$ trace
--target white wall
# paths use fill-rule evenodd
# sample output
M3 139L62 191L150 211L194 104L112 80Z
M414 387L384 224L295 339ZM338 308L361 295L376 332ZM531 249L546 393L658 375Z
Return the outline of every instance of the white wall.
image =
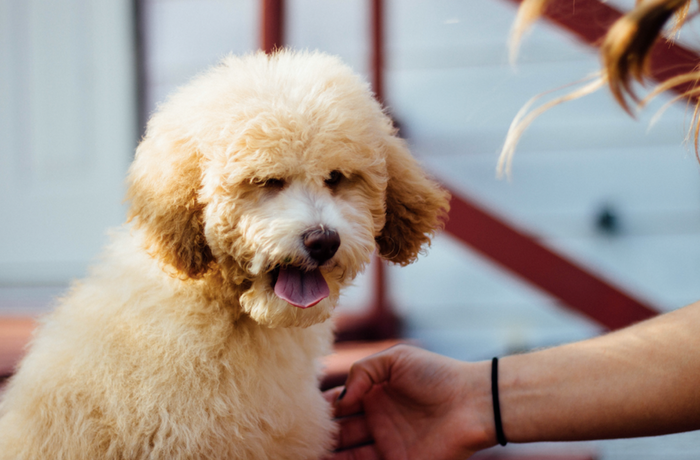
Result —
M114 1L64 0L57 2L37 0L1 0L0 5L0 194L0 288L5 290L25 286L66 285L72 278L83 275L89 262L99 251L105 240L106 228L121 224L124 218L123 182L136 142L133 36L131 2L127 0Z

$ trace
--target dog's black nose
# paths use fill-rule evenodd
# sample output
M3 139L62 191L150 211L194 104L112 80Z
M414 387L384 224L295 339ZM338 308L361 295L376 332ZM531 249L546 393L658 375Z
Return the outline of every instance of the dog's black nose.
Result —
M318 227L303 234L303 243L309 256L315 260L320 265L332 258L337 251L340 245L340 238L338 232L334 230L327 229L323 227Z

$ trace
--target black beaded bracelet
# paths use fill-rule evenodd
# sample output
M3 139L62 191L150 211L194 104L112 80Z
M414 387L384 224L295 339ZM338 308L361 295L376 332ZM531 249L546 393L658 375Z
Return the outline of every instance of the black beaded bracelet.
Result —
M501 446L506 446L507 440L504 433L502 424L500 406L498 388L498 358L494 357L492 361L492 370L491 377L492 393L494 417L495 422L496 438L498 442Z

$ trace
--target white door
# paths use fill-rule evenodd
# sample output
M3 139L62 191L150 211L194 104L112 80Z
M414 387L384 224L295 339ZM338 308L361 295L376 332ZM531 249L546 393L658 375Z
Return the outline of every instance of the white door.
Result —
M137 135L132 5L128 0L111 1L73 0L50 1L34 0L0 0L0 314L4 303L16 302L16 290L49 286L64 287L74 278L84 275L88 265L106 241L106 229L123 223L125 210L123 203L125 173L134 151Z

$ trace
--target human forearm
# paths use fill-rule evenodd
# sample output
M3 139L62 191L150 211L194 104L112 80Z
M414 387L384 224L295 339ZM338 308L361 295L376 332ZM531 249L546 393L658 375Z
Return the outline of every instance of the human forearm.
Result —
M700 307L699 303L618 332L581 342L527 354L506 357L500 360L498 385L503 426L507 439L513 442L559 441L654 435L700 428ZM412 458L460 459L496 443L489 362L467 363L453 360L411 347L402 345L356 363L351 371L342 398L339 389L326 394L334 402L341 429L335 459Z
M700 349L700 304L693 305L615 333L586 341L523 355L501 359L499 385L504 431L510 441L519 442L594 439L654 435L700 428Z

